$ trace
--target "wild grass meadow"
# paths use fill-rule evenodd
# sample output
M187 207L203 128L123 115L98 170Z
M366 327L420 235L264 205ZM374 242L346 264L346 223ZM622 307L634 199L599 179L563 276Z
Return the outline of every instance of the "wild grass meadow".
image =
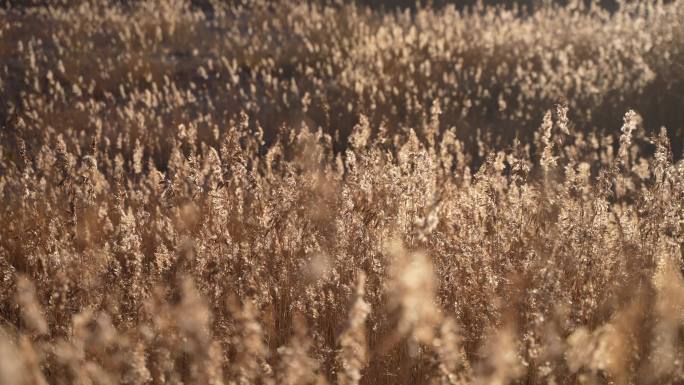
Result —
M0 385L171 384L175 385L616 384L684 384L684 1L623 1L611 9L585 1L498 4L431 2L406 7L347 1L64 0L2 3L0 10Z

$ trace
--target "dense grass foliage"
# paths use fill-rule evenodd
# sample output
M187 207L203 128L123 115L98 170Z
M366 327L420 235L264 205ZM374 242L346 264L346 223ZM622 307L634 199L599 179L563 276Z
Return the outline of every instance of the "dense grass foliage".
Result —
M119 3L96 1L0 10L0 384L656 384L684 382L684 163L681 159L684 118L684 1L627 3L613 13L578 2L535 9L426 7L395 11L337 2L322 5L258 1L198 8L182 0Z

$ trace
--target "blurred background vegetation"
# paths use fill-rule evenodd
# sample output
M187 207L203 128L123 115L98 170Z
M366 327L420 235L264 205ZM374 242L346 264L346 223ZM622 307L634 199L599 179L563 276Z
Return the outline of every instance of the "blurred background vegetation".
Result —
M667 126L676 159L682 155L684 112L681 103L684 88L684 34L682 6L666 4L660 14L627 1L620 12L616 1L584 2L552 1L433 1L420 3L404 1L317 2L301 3L252 1L228 2L205 0L156 2L152 1L5 1L6 12L0 15L4 31L0 40L1 80L0 122L11 128L29 113L38 133L47 117L34 112L45 98L45 73L51 72L59 89L67 91L61 100L52 100L51 112L61 119L49 123L58 131L68 128L91 131L94 123L81 120L89 113L73 111L80 100L99 100L98 109L112 110L123 105L146 117L147 130L132 130L133 139L144 132L164 135L165 129L205 115L221 127L237 120L243 111L260 124L268 144L283 124L304 125L334 134L336 151L346 149L346 138L361 114L368 116L374 128L384 123L393 132L420 126L436 100L442 104L441 130L455 126L468 151L478 158L478 140L502 148L514 138L528 138L537 130L544 112L559 103L567 104L579 131L617 132L616 123L628 108L636 109L643 117L647 134ZM180 104L163 98L155 107L143 105L136 98L164 85L194 92L193 98ZM117 115L103 123L112 140L130 124ZM200 137L211 137L211 125L199 123ZM159 165L166 164L165 148L156 157ZM498 10L472 6L502 5ZM68 92L77 86L83 94Z

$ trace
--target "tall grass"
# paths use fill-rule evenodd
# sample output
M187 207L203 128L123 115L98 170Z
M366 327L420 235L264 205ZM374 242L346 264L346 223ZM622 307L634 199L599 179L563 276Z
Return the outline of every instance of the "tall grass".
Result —
M684 278L684 163L681 159L684 2L630 2L614 13L573 2L565 7L546 6L530 13L516 9L477 7L462 12L450 6L391 11L344 3L316 4L254 2L198 8L176 0L122 4L93 2L0 10L0 331L0 384L655 384L684 382Z

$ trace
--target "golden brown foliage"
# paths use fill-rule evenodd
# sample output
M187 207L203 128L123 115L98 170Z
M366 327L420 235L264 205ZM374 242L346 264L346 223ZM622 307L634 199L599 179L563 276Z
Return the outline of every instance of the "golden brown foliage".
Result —
M571 2L567 7L542 7L530 15L503 8L476 8L466 13L451 7L385 11L339 2L324 4L247 2L199 9L182 0L116 4L94 1L0 11L0 384L637 384L684 383L684 162L678 159L682 139L684 66L684 2L631 2L613 14Z

